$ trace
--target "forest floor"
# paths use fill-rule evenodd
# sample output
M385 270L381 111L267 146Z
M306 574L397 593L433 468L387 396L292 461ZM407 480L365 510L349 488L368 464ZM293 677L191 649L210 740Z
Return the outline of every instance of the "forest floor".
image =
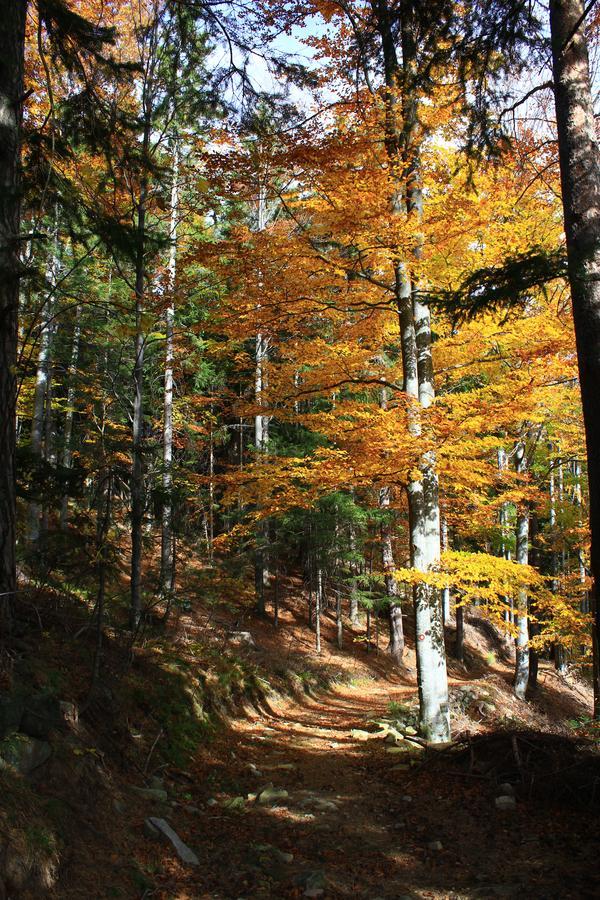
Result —
M386 715L390 688L341 687L322 700L278 704L267 716L236 722L220 752L218 805L201 808L185 826L185 837L201 856L199 872L185 874L175 863L162 882L166 897L294 897L307 896L384 898L597 897L600 891L597 836L579 812L520 797L514 811L501 812L494 807L496 783L440 761L404 769L382 740L355 740L351 730L364 728L368 718ZM223 808L224 801L251 794L268 781L289 795L267 807L251 802L235 812Z
M512 698L510 657L497 633L473 613L467 628L467 665L450 664L454 745L440 751L421 746L411 733L417 697L413 649L409 646L400 671L383 651L367 653L363 627L345 630L345 650L336 649L334 620L324 616L323 652L317 657L300 602L289 601L281 614L279 627L249 615L242 623L220 610L219 626L199 612L183 615L175 624L182 659L208 631L219 654L224 634L240 625L251 633L256 646L238 646L235 659L274 677L291 666L307 689L289 693L268 690L226 715L183 764L164 763L160 753L163 727L156 732L156 747L149 736L136 757L131 747L150 726L138 708L127 714L129 747L115 727L110 737L101 704L86 713L76 735L78 774L56 761L36 788L47 806L62 802L70 805L57 881L43 896L62 898L166 898L184 900L323 897L396 898L580 898L600 896L598 817L600 810L600 766L593 746L575 726L589 712L590 692L581 678L558 679L549 662L542 661L538 689L526 705ZM181 863L173 847L152 837L148 817L164 818L198 857L195 865ZM495 800L508 781L517 800L512 808L499 810ZM153 679L144 650L139 653L139 678ZM318 671L327 687L314 689L312 676ZM24 891L22 897L42 897L39 890Z
M490 647L469 626L472 674L460 665L451 667L451 696L458 697L468 688L467 709L455 709L454 729L472 737L496 733L500 718L512 737L507 745L493 749L492 768L481 744L488 765L460 764L452 752L406 752L401 740L397 747L377 737L377 722L384 722L395 709L415 707L414 653L407 651L407 670L397 675L384 653L368 659L363 651L340 654L334 647L332 622L324 628L325 664L343 663L355 676L319 696L265 703L261 712L238 718L198 757L190 789L194 810L182 833L201 858L199 870L186 872L174 862L160 880L164 896L182 898L324 897L405 898L472 898L502 897L575 898L600 896L597 820L583 805L549 787L535 792L521 783L511 751L513 731L518 727L517 752L526 757L530 745L528 729L562 732L565 714L580 714L588 697L580 684L557 684L551 665L542 662L538 695L525 709L511 696L510 669L505 663L475 664L475 653ZM499 784L509 777L517 793L516 808L504 812L494 806ZM255 622L253 633L264 652L275 654L281 643L270 626ZM288 794L265 805L252 799L267 783ZM541 770L551 779L553 762L542 760Z

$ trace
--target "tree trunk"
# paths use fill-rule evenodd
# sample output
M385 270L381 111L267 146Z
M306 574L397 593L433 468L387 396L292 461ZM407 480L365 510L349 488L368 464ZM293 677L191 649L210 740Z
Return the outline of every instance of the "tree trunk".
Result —
M30 439L31 453L39 463L47 455L44 451L49 419L51 412L51 370L52 346L54 333L55 291L59 273L59 241L57 215L56 213L51 247L46 267L45 286L47 292L41 313L41 318L36 376ZM32 544L40 540L40 519L42 507L36 497L28 506L28 539Z
M351 626L356 627L360 624L359 619L359 603L358 596L356 592L356 578L359 573L360 565L355 561L356 549L356 532L352 523L349 528L349 533L351 560L349 568L352 579L349 597L349 618ZM351 493L352 499L355 500L355 492L352 487Z
M507 542L508 532L508 503L503 503L500 508L499 520L501 535L501 541L500 550L502 558L507 560L511 560L511 550ZM504 620L506 624L505 639L508 646L511 642L511 635L510 626L513 620L512 609L512 597L504 596ZM502 447L497 451L498 467L498 471L501 479L503 477L503 473L508 467L507 453Z
M535 510L531 510L529 518L529 540L531 547L529 555L529 564L541 571L542 567L542 561L539 544L539 522ZM530 691L534 691L538 685L539 661L539 654L536 648L530 645L528 653L529 657L529 670L528 687ZM529 602L528 618L529 632L529 639L533 638L541 632L540 624L536 616L537 610L534 597L530 597Z
M91 696L99 685L100 680L104 621L104 614L109 551L108 538L111 520L112 490L113 477L110 468L101 472L98 490L98 504L96 530L97 590L96 605L96 641L90 690Z
M456 607L456 627L455 650L455 657L459 662L464 663L464 606L461 604Z
M280 578L278 560L275 567L274 599L273 600L273 623L275 628L278 628L279 624L280 589Z
M16 376L20 264L19 241L21 206L21 167L20 163L25 27L27 0L12 0L4 7L0 27L0 628L9 621L8 611L16 590L16 497L15 472L16 398Z
M131 625L134 630L138 627L141 617L142 607L142 531L145 502L143 460L143 401L145 341L142 322L145 294L145 226L147 185L143 182L140 194L138 212L137 237L138 243L136 263L135 298L136 331L134 349L135 354L133 371L134 399L132 425L131 519L131 537L132 543L131 566Z
M402 615L402 606L398 603L390 603L388 610L390 642L389 643L388 651L399 666L402 662L404 648L404 635Z
M269 581L268 560L269 524L267 520L261 520L256 530L255 567L255 584L257 607L259 614L265 614L265 591ZM266 384L266 366L269 356L269 337L258 331L255 340L255 401L258 408L264 406L264 391ZM268 453L269 427L270 418L259 412L255 416L255 447L257 454L264 454ZM267 227L267 208L265 180L263 174L259 172L258 179L258 194L256 224L256 231L261 232Z
M556 526L557 522L556 505L556 487L554 471L554 461L551 460L551 467L549 481L549 499L550 503L549 514L550 538L552 543L551 558L551 568L552 574L551 589L553 594L557 595L559 590L560 558L556 548ZM566 675L566 655L564 646L559 642L555 642L553 649L554 661L557 672L562 675Z
M212 567L214 560L214 511L215 507L214 496L214 444L213 421L213 406L211 402L210 415L211 413L209 440L209 477L208 500L208 555L209 563Z
M77 306L73 333L73 337L68 374L67 405L65 417L63 444L62 463L65 470L71 469L72 461L72 440L74 416L74 406L76 393L75 384L78 363L81 332L80 320L81 316L81 306ZM66 529L68 518L68 492L64 493L61 503L60 523L61 531Z
M392 529L389 522L384 522L381 529L382 549L382 558L384 575L385 591L388 602L388 615L390 639L388 650L396 663L401 664L405 645L403 629L402 608L399 599L399 587L396 579L393 574L395 567L392 540ZM379 506L383 509L389 508L390 500L390 487L385 487L380 490L379 499Z
M257 526L256 531L255 566L255 582L257 609L260 615L265 613L265 590L268 584L269 576L267 559L269 539L269 521L263 518ZM268 359L269 344L267 337L259 333L256 337L255 378L255 400L258 407L263 406L263 394L265 375L265 365ZM255 417L255 447L257 454L264 454L268 452L269 429L269 417L259 413Z
M582 475L580 462L577 458L573 463L574 489L574 503L578 510L578 524L583 527L582 505L583 507L581 481ZM587 575L583 548L579 547L577 551L577 558L580 584L585 585ZM580 605L581 612L585 614L589 613L589 598L587 592L584 588Z
M397 664L401 664L405 646L403 629L402 608L399 599L399 587L396 579L393 574L396 567L393 552L393 533L392 523L388 520L384 520L381 527L382 563L384 575L385 592L388 602L388 617L390 638L388 651ZM388 485L380 488L379 497L379 507L383 510L389 510L391 499L391 489ZM387 388L383 387L380 397L380 405L383 410L387 409Z
M50 360L50 349L51 327L49 319L52 313L52 305L47 303L44 312L44 319L41 330L37 364L32 420L30 438L30 446L33 457L39 462L42 458L44 427L44 418L46 405ZM36 543L40 536L40 524L41 506L36 497L30 502L28 510L28 529L27 538L32 543Z
M173 138L172 157L172 178L170 208L170 238L171 242L168 265L167 293L169 298L165 316L166 335L164 376L163 461L162 484L163 494L161 546L161 595L169 608L174 588L172 470L173 448L173 366L174 350L173 345L177 264L177 236L179 209L179 149L178 136Z
M322 570L319 566L317 570L317 583L315 595L315 646L317 654L321 652L321 617L323 593L323 579Z
M382 58L385 82L385 144L391 169L397 173L391 199L392 212L401 217L422 217L422 202L417 88L415 84L418 64L414 10L407 5L400 8L400 36L403 63L400 67L396 48L396 39L387 0L377 0L373 7L381 40ZM444 742L450 739L447 675L442 616L438 591L421 582L413 589L421 733L431 742ZM414 279L409 275L406 262L399 258L395 264L395 283L402 352L404 389L412 406L409 412L409 427L414 437L421 435L420 409L430 406L434 392L429 309L419 301ZM420 477L408 484L411 567L425 574L440 561L440 524L438 483L433 453L424 453L419 462ZM423 249L418 242L413 249L413 258L420 259Z
M588 51L585 36L584 0L550 0L550 15L555 101L569 278L571 291L587 452L590 506L593 639L594 718L600 719L600 606L597 599L600 586L600 220L600 156L597 141L590 80Z
M516 623L517 627L514 691L515 696L524 701L529 679L529 645L528 608L528 599L527 590L518 590ZM516 533L516 562L527 566L529 557L529 510L526 504L522 504L517 512ZM524 444L521 440L517 446L515 453L516 468L518 473L525 473L527 464Z
M337 646L339 650L343 650L343 629L342 606L341 591L339 586L336 591L336 632Z

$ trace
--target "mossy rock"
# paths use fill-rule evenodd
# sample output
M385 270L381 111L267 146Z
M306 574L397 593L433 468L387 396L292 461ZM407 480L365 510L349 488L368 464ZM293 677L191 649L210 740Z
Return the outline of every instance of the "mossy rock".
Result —
M27 890L27 896L43 897L54 887L58 873L60 842L46 810L28 782L8 767L0 772L0 794L2 801L0 808L0 878L4 883L10 896L19 896Z
M48 743L24 734L14 733L0 741L0 767L9 767L21 775L28 775L48 761L52 754L52 749Z

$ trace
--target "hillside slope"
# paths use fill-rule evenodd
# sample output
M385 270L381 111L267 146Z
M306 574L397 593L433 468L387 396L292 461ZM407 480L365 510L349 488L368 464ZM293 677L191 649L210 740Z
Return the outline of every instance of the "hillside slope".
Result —
M467 626L467 666L450 664L454 746L435 751L423 746L415 735L417 697L412 647L407 648L404 668L398 671L384 651L366 643L364 627L345 629L344 650L335 648L335 622L324 616L322 654L315 654L298 584L290 580L278 627L224 603L198 604L145 634L133 651L109 629L104 638L102 681L88 697L90 656L95 635L83 629L88 614L74 598L39 595L34 613L20 621L8 678L13 688L60 697L62 716L44 737L52 756L25 778L7 767L0 773L5 801L1 817L5 896L74 898L109 897L213 898L258 897L387 897L596 896L594 827L600 801L595 788L600 773L593 746L575 726L590 708L589 689L574 676L559 680L548 663L542 662L539 689L526 705L512 697L510 659L502 659L503 641L474 613ZM184 864L169 840L163 842L149 818L166 820L197 858Z

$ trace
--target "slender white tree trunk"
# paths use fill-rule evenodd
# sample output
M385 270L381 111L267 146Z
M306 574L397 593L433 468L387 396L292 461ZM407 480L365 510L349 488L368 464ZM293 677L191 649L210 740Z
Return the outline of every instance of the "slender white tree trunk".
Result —
M420 133L417 89L415 85L418 66L417 27L415 9L403 3L395 13L398 28L394 26L388 3L382 0L373 6L381 42L383 68L385 79L385 144L392 170L396 172L391 199L392 210L397 216L420 219L423 213L420 164ZM450 729L446 661L442 615L438 591L423 582L414 586L415 634L420 707L420 728L424 737L433 742L444 742L450 739ZM409 403L409 429L415 438L421 437L423 412L434 400L434 386L429 308L421 303L407 261L399 259L395 267L395 293L399 319L403 366L404 389ZM427 451L419 459L420 476L407 484L409 515L411 567L425 575L440 563L440 529L439 492L434 453ZM422 245L417 239L412 254L415 263L422 257ZM403 59L399 61L396 45L399 37Z
M421 711L420 715L421 731L428 740L435 742L444 742L450 739L450 732L446 656L442 613L437 590L422 582L416 585L414 590L416 627L415 634ZM419 572L428 573L439 565L441 552L439 490L434 453L428 452L423 455L420 465L422 479L410 483L408 488L410 521L412 565ZM433 377L427 368L422 379L419 371L419 398L422 408L426 408L432 400Z
M583 505L581 480L582 476L581 463L577 458L573 463L574 489L574 502L578 512L578 522L580 527L583 527L583 518L582 513ZM579 576L579 580L582 585L585 584L587 575L583 548L580 546L577 550L577 555ZM584 614L589 612L589 597L585 591L581 601L581 610Z
M31 451L35 458L41 460L44 456L44 440L46 433L46 417L50 415L49 403L50 399L50 379L52 344L54 330L55 292L60 270L58 224L55 218L52 247L48 261L45 282L47 296L42 313L42 318L39 342L33 410L30 439ZM40 529L41 505L36 501L31 501L28 511L28 541L35 543L40 539Z
M66 471L71 468L72 460L72 442L74 415L74 407L76 392L75 380L77 372L81 331L81 306L77 306L73 334L73 339L68 374L67 406L65 416L62 461L62 465ZM68 494L66 493L62 496L60 519L60 526L63 531L66 527L68 520Z
M163 599L169 601L174 591L173 512L172 487L173 437L173 380L175 297L177 266L177 241L179 210L179 142L176 134L172 146L172 179L170 205L170 236L171 242L169 255L167 285L168 303L165 315L166 342L165 349L164 388L163 461L162 483L163 495L161 547L161 592Z
M209 507L208 512L208 551L209 561L212 566L214 558L213 555L214 551L213 547L214 543L214 444L213 421L212 419L213 411L211 403L211 416L209 440L209 477L208 500Z
M420 704L420 724L423 735L432 742L443 742L449 740L450 733L446 660L443 626L438 592L424 582L414 586L415 618L416 629L415 634ZM422 480L410 482L408 490L409 494L410 526L412 565L418 572L428 573L439 563L440 549L439 507L437 501L437 480L434 472L425 467Z
M420 705L420 725L423 735L432 742L444 742L450 740L450 730L446 655L442 611L437 590L422 582L414 587L415 617L415 633ZM410 483L408 488L411 541L411 564L418 572L429 573L439 565L441 552L441 528L438 480L435 465L435 453L429 451L424 453L419 464L421 478ZM434 385L431 346L430 318L428 309L413 298L413 309L415 344L412 354L416 360L418 391L414 401L418 417L412 423L414 434L421 434L420 412L428 408L434 400ZM414 210L420 213L421 201L420 191L413 201Z
M144 507L143 438L143 377L145 342L143 332L137 331L134 347L135 357L133 378L134 382L134 402L132 426L132 454L131 505L131 530L132 546L131 569L131 623L133 628L137 628L141 617L142 605L142 588L141 584L142 566L142 531ZM141 326L141 305L137 317Z
M359 608L358 597L353 583L350 591L349 600L349 619L352 626L359 626ZM358 573L358 567L354 559L356 551L356 532L354 527L351 523L349 530L349 543L352 560L350 563L350 574L355 578ZM353 487L351 491L352 500L355 501L355 492Z
M265 592L269 579L268 563L269 525L268 520L262 519L256 528L255 567L255 584L258 612L265 613ZM256 337L255 350L255 403L260 408L264 403L265 367L268 359L269 345L268 338L259 333ZM254 435L256 453L263 455L268 452L269 429L269 417L259 412L254 416Z
M415 619L415 635L420 708L420 726L422 734L431 742L444 742L450 740L450 732L446 656L442 615L438 592L426 583L415 584L413 591ZM409 510L410 551L411 565L416 571L426 574L439 564L441 550L438 482L435 472L435 460L432 453L424 453L420 461L420 478L410 481L407 487ZM427 354L423 354L422 390L419 369L414 317L411 313L412 301L406 290L401 290L399 300L399 315L403 353L403 369L405 390L412 408L409 412L409 428L414 437L421 437L421 410L431 402L433 379L426 365ZM421 341L425 338L423 321L421 320Z
M394 574L396 566L393 551L393 524L387 520L382 523L381 532L382 560L386 598L388 602L388 616L390 640L388 649L390 654L399 665L402 661L405 643L404 636L402 614L402 607L399 601L399 586ZM391 487L386 485L379 490L379 508L385 511L389 511L391 500ZM388 390L385 386L380 393L380 405L383 410L387 409L388 401Z
M321 653L321 615L323 603L323 573L320 565L317 569L317 582L315 596L315 648L317 653Z
M145 337L143 331L143 316L146 284L145 261L145 246L146 242L145 223L146 211L145 207L147 187L144 182L141 191L138 212L138 245L136 263L135 306L136 333L134 344L134 362L133 375L134 397L132 423L131 517L131 627L137 629L142 615L142 558L143 546L142 531L145 501L143 447L143 431L144 413L143 404Z
M254 419L255 447L257 453L263 455L268 452L269 430L270 418L259 410L265 403L264 395L267 376L266 369L269 357L269 337L258 331L255 340L255 402L258 409ZM262 520L256 530L255 567L255 586L258 612L265 613L265 593L269 580L268 560L269 524L267 520ZM267 226L267 207L265 186L262 174L259 173L256 231L262 232Z

